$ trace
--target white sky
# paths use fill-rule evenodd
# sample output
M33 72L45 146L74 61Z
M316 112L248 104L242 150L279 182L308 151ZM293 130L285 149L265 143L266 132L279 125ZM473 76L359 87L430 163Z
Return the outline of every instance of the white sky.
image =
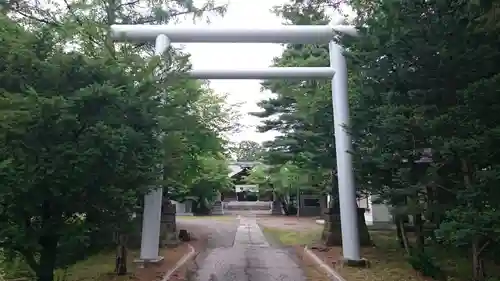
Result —
M281 55L283 48L280 44L256 44L198 43L198 44L185 44L185 50L191 54L192 68L213 69L264 68L270 66L273 58ZM256 133L256 126L260 123L259 118L249 115L249 113L259 111L258 102L271 96L271 92L261 92L260 80L210 80L210 86L218 93L228 93L228 104L241 104L239 110L242 116L240 121L243 127L240 133L230 136L231 140L236 142L244 140L250 140L261 142L272 139L277 136L278 132ZM216 3L223 4L229 3L227 11L224 17L210 17L210 24L200 21L194 23L188 18L177 25L184 26L203 25L207 26L234 27L261 27L278 26L282 24L283 20L271 12L271 8L290 2L287 0L216 0ZM350 17L354 16L353 11L347 6L341 4L344 16ZM342 16L339 12L331 10L330 15L333 19ZM194 0L195 3L204 3L205 0ZM178 46L183 44L172 44Z
M271 65L273 57L280 56L283 48L278 44L255 44L200 43L196 44L186 44L185 50L191 54L191 60L194 69L198 68L209 69L256 68L264 68ZM212 89L219 93L227 93L229 104L242 103L240 110L242 117L241 123L245 126L240 133L229 137L233 141L251 140L260 142L272 139L278 134L274 132L262 133L256 133L256 127L259 123L259 119L248 114L250 112L260 111L257 102L271 95L260 91L260 80L211 80L210 84ZM284 0L230 0L227 12L224 17L211 17L210 26L255 27L265 27L281 25L282 20L270 11L273 6L288 2ZM189 20L178 25L184 26L195 25ZM196 25L209 25L204 22L197 22Z

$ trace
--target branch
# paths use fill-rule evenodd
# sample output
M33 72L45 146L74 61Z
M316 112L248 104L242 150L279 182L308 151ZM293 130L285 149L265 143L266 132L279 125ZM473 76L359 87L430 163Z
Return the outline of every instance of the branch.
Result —
M33 271L38 272L39 266L39 265L35 258L34 257L33 253L24 249L18 249L18 251L24 258L27 263Z
M447 188L440 184L438 184L434 182L433 181L433 185L446 191L453 194L457 194L457 192L448 188Z
M490 244L491 240L487 240L489 241L486 241L478 251L477 254L477 256L480 256L482 252L486 249L486 247Z
M77 142L79 138L85 131L88 127L89 127L87 123L84 122L81 127L82 128L80 128L76 131L75 132L74 137L74 141Z
M78 24L83 27L83 23L79 17L75 14L71 6L67 0L64 0L64 2L68 10L68 11ZM90 42L95 43L93 44L98 44L99 42L94 38L92 34L88 33L85 29L83 29L83 33L86 35ZM107 44L104 44L105 46L113 57L114 59L114 51L109 49L109 45L108 47Z
M28 250L18 246L13 245L9 243L9 246L5 245L4 243L0 243L0 247L5 247L17 252L22 255L28 265L33 271L37 272L39 268L39 265L35 258L34 253L29 251Z
M58 27L62 26L60 24L56 22L52 22L45 19L39 18L32 15L27 14L17 9L16 9L12 11L16 13L17 13L26 18L28 18L35 21L49 25Z
M136 0L134 1L121 4L116 7L116 10L118 10L123 7L126 6L131 6L139 3L140 1L141 0Z
M155 16L148 17L150 16L143 18L138 20L134 22L128 22L131 24L148 24L153 23L158 21L158 18L153 17ZM173 13L169 15L169 18L174 18L179 16L186 15L191 13L195 13L197 11L193 11L187 10L189 11L185 11ZM132 2L130 3L125 3L128 4L134 3ZM121 4L120 6L122 6Z

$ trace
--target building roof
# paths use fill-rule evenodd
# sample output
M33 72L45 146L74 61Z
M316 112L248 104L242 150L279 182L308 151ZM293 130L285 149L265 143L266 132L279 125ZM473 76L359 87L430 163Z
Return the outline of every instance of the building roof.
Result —
M234 161L229 164L230 171L229 176L231 177L239 173L246 168L252 168L262 163L256 161L250 162L244 162Z

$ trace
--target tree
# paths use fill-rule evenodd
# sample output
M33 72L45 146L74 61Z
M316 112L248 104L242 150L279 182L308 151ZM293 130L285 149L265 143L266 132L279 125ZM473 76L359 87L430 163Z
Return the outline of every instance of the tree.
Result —
M178 96L182 104L173 104L169 107L165 106L162 121L162 130L167 132L163 138L163 142L165 154L164 169L164 186L170 193L172 199L183 201L187 199L195 200L197 208L207 213L210 209L210 204L214 199L215 194L228 188L229 176L227 161L228 157L224 154L227 148L228 141L226 135L235 129L236 124L235 120L237 115L233 108L225 103L225 97L217 94L197 81L187 81L187 83L179 86L174 93ZM186 112L185 108L191 108L191 111Z
M286 215L292 215L298 206L294 206L290 201L290 195L297 195L302 191L307 190L308 179L308 175L303 173L304 171L292 163L288 162L279 166L269 166L261 164L254 167L249 175L245 180L250 183L259 185L259 192L262 193L272 192L273 196L273 200L279 201Z
M417 243L409 248L409 253L422 258L426 251L425 239L469 247L472 252L473 280L482 280L484 276L482 261L490 247L494 246L496 239L491 235L498 227L496 216L491 213L499 207L498 194L488 187L497 183L496 170L497 163L496 148L488 144L496 142L498 121L490 116L498 108L498 66L492 62L500 55L497 49L498 38L492 35L497 28L484 18L493 8L455 1L376 2L352 1L359 13L359 21L369 28L357 43L346 42L352 52L353 64L360 73L358 83L360 91L354 98L355 116L354 130L359 153L358 160L361 183L373 193L381 195L384 201L396 206L396 215L413 216L415 224ZM437 238L423 231L426 223L435 226ZM428 164L422 163L421 159L427 159Z
M229 190L232 185L229 176L228 162L223 158L205 155L200 158L201 166L200 164L199 174L189 186L188 198L193 199L196 204L194 210L196 212L202 214L209 214L211 208L211 204L216 198L217 192L221 192Z
M238 143L235 149L235 152L237 161L244 161L242 162L249 161L258 161L261 157L263 150L262 146L258 143L253 141L247 141L242 141Z
M65 260L59 260L69 238L91 230L109 224L119 227L114 221L118 218L131 214L137 203L137 198L157 182L160 147L157 137L159 130L157 119L160 102L153 97L161 90L153 79L134 80L121 65L127 62L126 58L109 59L88 57L78 53L64 53L52 38L50 29L35 30L30 33L9 19L3 18L0 30L3 41L0 51L4 68L0 72L0 81L2 88L0 103L0 152L3 163L0 172L2 187L0 191L0 246L9 253L20 253L35 273L38 281L52 281L54 268Z

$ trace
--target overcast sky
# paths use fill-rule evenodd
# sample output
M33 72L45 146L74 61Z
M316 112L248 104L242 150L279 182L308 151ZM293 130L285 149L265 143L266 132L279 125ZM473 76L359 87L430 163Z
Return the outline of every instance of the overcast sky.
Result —
M270 66L273 58L281 55L283 47L278 44L238 44L218 43L201 44L185 44L185 50L191 54L192 68L215 69L262 68ZM273 95L268 92L260 92L260 80L211 80L210 84L212 89L219 93L225 93L229 94L228 103L232 104L241 103L240 112L242 116L241 123L245 126L239 134L230 136L232 141L250 140L261 142L273 139L277 134L276 132L256 133L256 127L259 123L259 119L248 114L260 110L256 103ZM196 22L196 26L205 25L223 27L261 27L280 26L284 21L271 12L271 8L290 2L286 0L214 0L218 3L223 4L229 3L227 11L224 17L211 17L210 25L205 22ZM347 14L349 18L355 15L348 6L342 5L342 12ZM185 20L178 25L184 26L194 26L193 20ZM340 17L340 13L332 10L330 16L334 18ZM205 0L194 0L195 3L204 3Z
M264 68L270 66L273 58L281 54L283 48L278 44L227 44L207 43L209 44L186 44L185 50L192 54L191 60L194 68L213 69L252 68ZM260 134L255 131L256 126L259 122L258 118L248 115L249 112L259 111L257 102L271 95L268 93L260 93L260 80L211 80L210 85L216 92L229 94L228 103L242 103L240 110L243 117L241 121L246 127L239 134L231 136L232 141L251 140L260 142L274 138L277 133L270 133ZM273 6L288 2L285 0L230 0L227 12L224 17L212 17L210 26L251 27L266 27L279 25L283 22L270 11ZM181 26L193 25L192 21L184 21ZM203 22L197 22L196 25L208 25Z

